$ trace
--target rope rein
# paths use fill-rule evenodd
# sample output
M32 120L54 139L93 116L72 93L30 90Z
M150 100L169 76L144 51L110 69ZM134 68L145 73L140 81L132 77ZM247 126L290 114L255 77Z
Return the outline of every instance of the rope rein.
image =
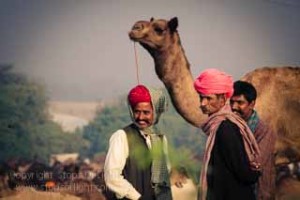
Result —
M136 70L136 74L138 86L140 84L139 75L139 70L138 59L136 47L136 42L134 42L134 50L135 56Z

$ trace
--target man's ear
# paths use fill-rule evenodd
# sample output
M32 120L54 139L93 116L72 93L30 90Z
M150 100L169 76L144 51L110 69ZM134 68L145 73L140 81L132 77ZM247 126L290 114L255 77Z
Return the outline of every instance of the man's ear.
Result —
M221 97L224 102L224 106L225 105L227 101L229 98L228 99L224 93Z
M250 104L251 108L254 109L256 101L257 100L253 100Z
M227 99L226 94L217 94L217 98L222 101L222 102L225 106Z

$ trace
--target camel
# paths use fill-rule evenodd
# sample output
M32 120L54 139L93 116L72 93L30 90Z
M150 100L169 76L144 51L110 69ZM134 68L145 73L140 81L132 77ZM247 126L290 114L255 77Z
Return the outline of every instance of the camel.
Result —
M177 31L178 21L176 17L168 21L162 19L156 20L152 18L150 22L146 21L139 21L133 26L129 36L132 40L140 43L150 54L154 60L156 73L161 81L163 82L167 89L171 98L171 100L175 108L182 117L188 122L197 127L199 127L204 118L199 109L200 105L199 98L193 86L193 78L190 69L190 65L185 55L184 49L182 48L180 38Z
M193 86L194 79L190 70L190 66L181 43L180 37L177 29L179 20L175 17L169 20L161 19L152 19L149 21L137 21L133 26L129 33L129 37L132 41L137 42L148 51L154 61L155 67L155 71L158 77L164 84L170 96L172 103L179 114L189 123L199 128L202 122L206 119L199 108L199 97ZM288 146L294 146L296 151L300 154L300 74L300 67L295 67L286 66L284 67L264 67L258 68L240 78L252 83L256 88L258 92L258 96L256 104L256 109L263 120L268 123L278 135L278 145L275 147L281 150Z

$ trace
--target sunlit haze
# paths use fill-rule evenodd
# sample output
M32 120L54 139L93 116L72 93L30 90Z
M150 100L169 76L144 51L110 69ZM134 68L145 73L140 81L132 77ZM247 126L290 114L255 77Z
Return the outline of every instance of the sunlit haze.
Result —
M266 66L300 66L300 3L296 0L229 0L225 1L217 0L125 0L86 0L82 1L62 0L0 0L0 64L13 64L16 71L27 75L32 79L40 82L45 85L49 96L52 100L99 100L113 98L128 92L137 82L133 43L128 39L128 32L137 20L148 20L152 17L169 19L175 16L180 20L178 29L194 78L204 69L212 67L221 69L233 75L235 79L256 68ZM155 74L153 61L149 54L141 47L137 45L140 76L141 83L161 87L162 83Z

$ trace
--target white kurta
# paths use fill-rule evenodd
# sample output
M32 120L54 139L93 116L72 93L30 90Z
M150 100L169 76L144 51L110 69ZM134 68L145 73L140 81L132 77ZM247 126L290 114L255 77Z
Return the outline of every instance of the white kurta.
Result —
M107 187L115 193L117 197L121 199L125 197L129 199L136 200L142 195L126 180L122 174L122 172L125 166L129 153L128 143L126 134L124 130L120 129L113 133L110 139L108 153L107 152L104 168L104 176ZM141 132L146 141L147 145L150 150L151 144L150 136L146 136ZM163 137L164 151L168 156L167 144L167 140L165 136ZM170 163L168 159L168 168L170 171Z

